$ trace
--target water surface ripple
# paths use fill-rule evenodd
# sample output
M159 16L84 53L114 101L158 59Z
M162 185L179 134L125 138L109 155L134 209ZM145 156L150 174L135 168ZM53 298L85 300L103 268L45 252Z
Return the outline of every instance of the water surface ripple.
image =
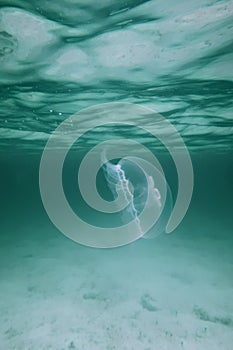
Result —
M0 142L2 149L24 149L35 151L42 149L52 131L67 117L85 107L106 102L132 102L150 107L170 120L181 134L190 150L210 149L227 150L232 149L233 141L233 119L232 112L233 90L233 6L232 0L224 1L202 0L190 1L154 0L150 1L134 0L122 1L104 0L100 2L92 0L35 1L23 0L1 0L0 5ZM91 136L87 141L92 144ZM148 135L148 143L152 141Z

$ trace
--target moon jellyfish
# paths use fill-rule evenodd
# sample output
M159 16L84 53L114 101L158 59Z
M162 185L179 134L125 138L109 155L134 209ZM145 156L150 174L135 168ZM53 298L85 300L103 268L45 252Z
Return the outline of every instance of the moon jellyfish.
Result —
M106 182L114 200L117 200L121 193L124 197L126 205L122 210L122 205L119 209L121 216L122 224L127 224L133 220L135 220L143 238L153 238L164 232L173 208L173 202L170 187L159 170L157 170L157 178L153 178L146 170L128 158L123 158L115 164L113 162L109 161L103 155L103 169ZM151 220L151 216L155 215L155 223L149 229L144 230L141 219L143 211L148 211L150 216L150 222ZM161 184L165 182L165 191ZM160 181L162 177L163 182Z

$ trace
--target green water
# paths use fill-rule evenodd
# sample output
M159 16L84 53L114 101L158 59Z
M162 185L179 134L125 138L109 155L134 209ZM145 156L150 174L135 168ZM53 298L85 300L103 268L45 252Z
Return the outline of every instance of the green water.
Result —
M0 192L1 196L0 249L0 350L183 350L231 350L233 342L233 216L233 122L232 111L233 89L233 53L232 49L233 21L233 1L188 1L148 1L138 0L120 1L104 0L100 2L79 0L48 1L0 0ZM161 164L175 203L181 189L174 156L178 156L181 169L186 167L185 149L179 148L178 135L182 137L192 161L194 180L192 199L183 218L171 234L164 233L153 239L140 238L129 244L109 249L99 249L79 244L62 233L47 211L40 190L40 161L47 142L55 129L70 117L74 119L57 136L54 148L49 149L52 164L48 191L55 183L60 154L69 148L62 172L64 192L73 211L85 221L102 228L118 227L122 214L106 214L93 209L83 200L78 184L78 171L82 160L95 146L108 140L133 140L151 151ZM152 113L135 113L129 108L121 115L106 113L105 105L98 113L80 111L91 106L122 102L150 108ZM99 195L108 200L114 200L100 169L97 179ZM63 221L67 220L54 189L54 213ZM178 132L166 133L167 129L162 125L157 113L166 119ZM137 153L136 145L129 147L120 142L126 154ZM69 142L75 133L82 136L70 146ZM87 173L86 188L90 187L89 176L93 169L91 165ZM155 136L165 134L165 144ZM77 234L85 234L78 225L75 229ZM144 159L146 155L144 149L137 154ZM110 150L119 151L121 147L113 146ZM99 149L95 159L101 160ZM122 120L132 125L119 124Z

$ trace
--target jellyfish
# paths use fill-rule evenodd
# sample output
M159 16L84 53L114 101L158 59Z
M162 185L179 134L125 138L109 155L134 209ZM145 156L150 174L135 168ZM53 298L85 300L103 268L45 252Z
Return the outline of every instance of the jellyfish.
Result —
M111 192L114 200L118 198L120 192L123 196L127 204L124 208L120 210L122 224L128 224L130 221L135 220L143 238L153 238L164 232L173 208L173 202L171 190L167 182L166 183L166 196L161 195L161 191L160 188L156 187L156 180L148 173L132 161L126 158L121 158L115 165L112 161L106 161L105 154L102 158L104 175L107 185ZM143 230L140 215L146 206L146 210L150 209L150 213L159 212L160 214L154 225L146 232Z

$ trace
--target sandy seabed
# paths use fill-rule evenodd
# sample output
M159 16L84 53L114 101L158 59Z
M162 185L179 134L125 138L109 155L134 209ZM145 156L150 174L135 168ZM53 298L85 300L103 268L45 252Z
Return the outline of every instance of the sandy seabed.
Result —
M231 350L233 342L233 311L232 292L233 282L230 278L232 271L232 254L230 241L225 237L213 240L210 236L197 234L194 227L189 231L186 227L170 236L163 235L153 240L141 240L125 247L111 250L99 250L83 247L54 232L47 232L48 240L42 224L35 232L35 227L27 227L29 239L18 240L16 231L14 243L9 238L2 239L1 246L0 333L0 348L5 350L22 349L27 350L50 349L63 350L74 349L101 350L105 349L140 350L182 349L197 350L218 349Z

